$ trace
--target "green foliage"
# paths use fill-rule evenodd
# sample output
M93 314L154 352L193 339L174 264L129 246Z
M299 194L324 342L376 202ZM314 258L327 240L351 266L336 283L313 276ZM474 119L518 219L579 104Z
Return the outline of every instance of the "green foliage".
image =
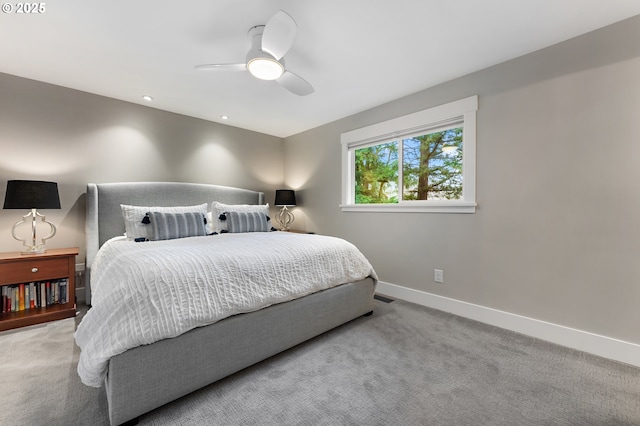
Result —
M398 171L398 142L390 142L369 147L355 150L355 180L356 184L355 193L355 200L356 204L392 203L398 203L397 193Z
M452 199L459 199L462 195L462 128L460 127L403 140L403 200ZM452 148L449 152L442 151L445 146Z
M402 200L459 199L462 195L462 161L463 127L409 138L402 140ZM400 142L394 141L355 150L355 204L397 203L399 195L398 156ZM444 146L451 149L442 151Z

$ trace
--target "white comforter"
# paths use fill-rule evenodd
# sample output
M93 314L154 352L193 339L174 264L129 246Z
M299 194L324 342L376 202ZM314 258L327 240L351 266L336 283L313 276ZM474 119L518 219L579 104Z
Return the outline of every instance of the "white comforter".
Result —
M371 265L355 246L341 239L326 236L272 232L264 233L226 234L164 241L137 243L120 239L109 240L99 251L92 266L92 307L84 317L75 334L76 342L81 349L78 372L84 384L100 388L106 374L108 361L111 357L135 347L179 335L193 328L209 324L238 313L253 311L341 284L376 276Z

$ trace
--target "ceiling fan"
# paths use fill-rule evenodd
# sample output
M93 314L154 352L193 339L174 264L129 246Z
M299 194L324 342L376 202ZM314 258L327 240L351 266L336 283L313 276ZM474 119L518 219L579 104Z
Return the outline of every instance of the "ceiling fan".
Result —
M289 14L281 10L273 15L266 24L252 27L249 31L252 45L246 57L246 63L226 64L206 64L194 66L198 70L206 70L249 71L254 77L264 80L274 80L286 89L299 96L305 96L314 92L313 87L304 79L286 69L283 57L293 44L297 30L297 24Z

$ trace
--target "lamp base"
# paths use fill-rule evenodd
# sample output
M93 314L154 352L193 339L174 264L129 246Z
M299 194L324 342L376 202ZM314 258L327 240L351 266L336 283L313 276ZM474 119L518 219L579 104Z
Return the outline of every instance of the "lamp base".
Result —
M14 239L22 242L26 249L20 253L24 255L46 253L45 240L52 238L56 232L56 227L45 219L45 216L41 214L34 208L27 215L23 216L22 220L14 224L12 228L12 235ZM26 239L21 238L16 235L16 228L20 225L26 222L31 217L31 226L32 230L31 235L31 244L27 243ZM41 243L37 245L36 232L36 227L37 225L36 220L39 216L42 222L48 224L51 229L50 234L41 239Z
M46 248L42 247L29 247L25 250L21 251L21 255L33 255L46 253Z
M291 225L295 219L293 214L288 210L286 206L283 206L281 210L277 213L275 219L281 226L281 231L289 231Z

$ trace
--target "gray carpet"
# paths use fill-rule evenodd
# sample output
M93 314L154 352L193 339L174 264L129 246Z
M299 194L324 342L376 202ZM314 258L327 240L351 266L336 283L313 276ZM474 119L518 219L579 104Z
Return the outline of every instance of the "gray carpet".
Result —
M400 301L387 304L377 301L374 316L359 319L141 417L139 425L542 425L640 425L640 369L600 358L441 312ZM73 343L74 319L69 319L0 334L0 425L108 425L104 390L85 387L79 382L75 370L79 350Z

